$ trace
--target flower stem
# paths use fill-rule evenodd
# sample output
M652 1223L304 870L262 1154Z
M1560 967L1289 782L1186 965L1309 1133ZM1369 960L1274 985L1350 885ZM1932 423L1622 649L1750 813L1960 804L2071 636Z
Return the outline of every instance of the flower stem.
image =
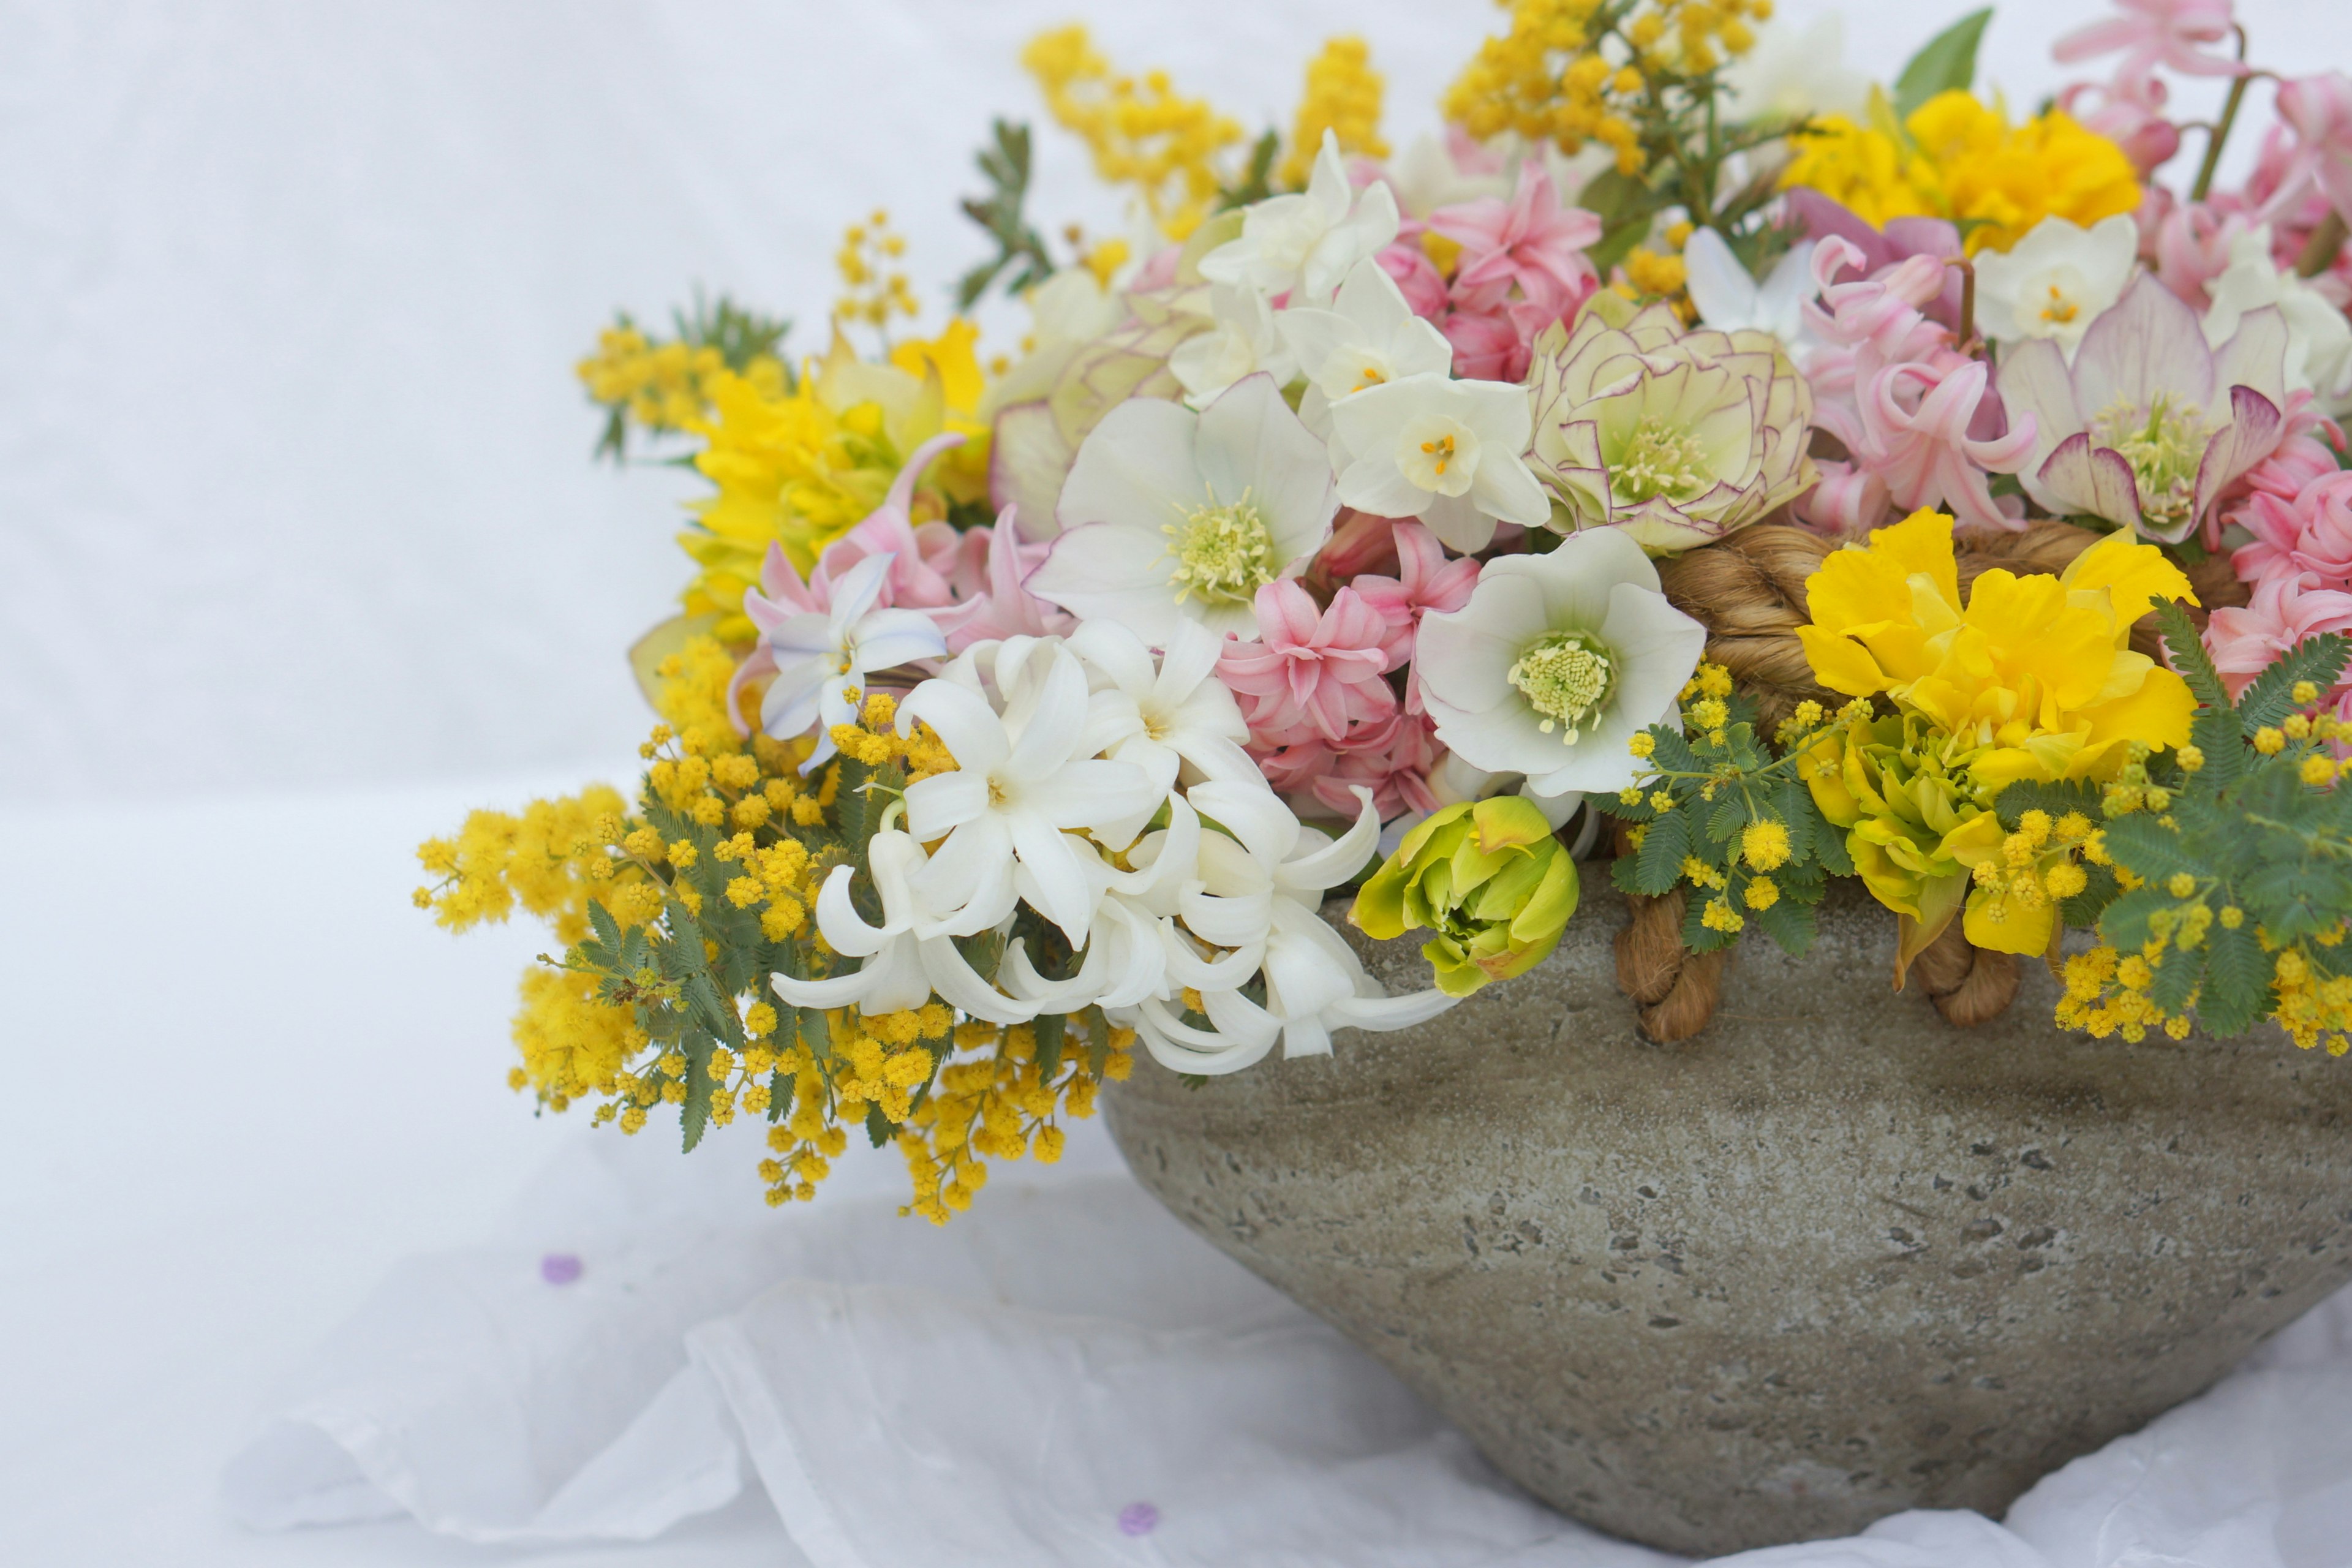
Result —
M1948 258L1945 265L1959 270L1962 276L1962 293L1955 344L1959 353L1968 353L1976 336L1974 319L1977 280L1972 263L1964 258Z
M2189 199L2193 202L2205 200L2217 172L2221 155L2242 103L2252 76L2250 72L2232 79L2218 123L2208 132L2206 149ZM2247 51L2247 37L2242 26L2232 24L2237 39L2237 58L2242 64Z

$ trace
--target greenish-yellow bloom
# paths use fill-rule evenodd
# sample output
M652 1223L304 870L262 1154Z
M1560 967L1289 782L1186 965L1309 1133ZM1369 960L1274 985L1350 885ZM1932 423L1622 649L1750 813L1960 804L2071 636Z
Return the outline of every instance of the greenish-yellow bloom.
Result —
M1421 951L1433 965L1436 986L1447 995L1465 996L1492 981L1516 976L1539 963L1554 950L1579 900L1577 868L1539 810L1524 797L1514 795L1446 805L1413 828L1360 890L1350 921L1375 939L1391 939L1416 928L1435 932Z

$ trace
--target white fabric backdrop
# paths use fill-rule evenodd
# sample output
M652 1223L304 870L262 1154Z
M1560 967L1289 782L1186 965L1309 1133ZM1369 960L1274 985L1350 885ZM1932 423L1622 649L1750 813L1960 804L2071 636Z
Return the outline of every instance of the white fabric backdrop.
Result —
M1216 0L1147 6L1066 0L703 0L341 3L13 0L0 10L0 797L48 799L477 774L624 756L642 721L619 649L663 612L684 574L670 541L678 477L589 468L594 428L569 368L615 305L656 321L698 281L803 319L800 349L819 347L840 226L879 202L903 225L929 300L980 251L953 199L977 186L968 159L992 113L1040 118L1015 55L1037 27L1085 13L1116 60L1160 66L1248 122L1287 119L1304 59L1325 33L1361 31L1389 79L1392 141L1433 124L1433 99L1496 14L1476 0ZM2003 6L1986 42L1989 73L2028 106L2055 84L2047 40L2094 12L2090 0ZM2352 10L2330 0L2244 0L2265 58L2352 61ZM1851 7L1849 57L1889 71L1963 3ZM1069 140L1040 125L1040 216L1117 225ZM1821 0L1783 0L1792 22L1822 9Z

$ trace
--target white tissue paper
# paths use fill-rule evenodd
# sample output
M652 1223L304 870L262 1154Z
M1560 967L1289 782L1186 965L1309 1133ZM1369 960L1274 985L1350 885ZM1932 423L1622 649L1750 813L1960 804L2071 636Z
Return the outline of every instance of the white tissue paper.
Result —
M943 1229L898 1216L896 1198L846 1192L752 1220L714 1184L744 1179L735 1163L591 1135L554 1167L500 1231L511 1244L412 1260L299 1369L223 1482L231 1511L261 1530L409 1514L429 1530L480 1542L647 1541L684 1518L723 1507L754 1477L813 1568L898 1568L914 1562L1028 1568L1129 1563L1170 1568L1650 1568L1681 1560L1601 1536L1529 1500L1371 1359L1185 1229L1126 1177L1099 1132L1087 1129L1062 1168L1003 1167L971 1211ZM1845 1541L1780 1547L1720 1560L1745 1568L2324 1568L2352 1557L2352 1300L2338 1298L2284 1333L2205 1396L2044 1479L1999 1524L1971 1513L1912 1511Z

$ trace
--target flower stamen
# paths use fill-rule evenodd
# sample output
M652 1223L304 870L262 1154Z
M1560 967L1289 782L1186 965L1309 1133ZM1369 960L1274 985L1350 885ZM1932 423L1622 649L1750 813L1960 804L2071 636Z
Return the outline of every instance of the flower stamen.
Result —
M1550 634L1528 645L1507 674L1509 681L1541 718L1538 729L1548 735L1560 729L1563 743L1574 745L1602 713L1615 681L1614 659L1609 650L1589 633L1571 631Z
M1177 589L1176 603L1196 595L1205 603L1245 603L1276 576L1277 567L1272 533L1247 491L1231 505L1200 507L1161 531L1172 541L1167 552L1177 562L1170 578Z

